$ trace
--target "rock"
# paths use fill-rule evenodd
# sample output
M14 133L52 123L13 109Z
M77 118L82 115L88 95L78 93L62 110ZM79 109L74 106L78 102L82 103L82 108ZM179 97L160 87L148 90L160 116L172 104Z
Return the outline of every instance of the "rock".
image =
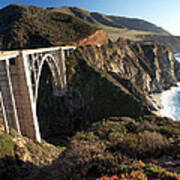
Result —
M109 40L108 36L106 32L102 30L99 30L97 31L93 34L86 38L82 40L80 40L79 45L83 46L88 45L96 45L107 44Z

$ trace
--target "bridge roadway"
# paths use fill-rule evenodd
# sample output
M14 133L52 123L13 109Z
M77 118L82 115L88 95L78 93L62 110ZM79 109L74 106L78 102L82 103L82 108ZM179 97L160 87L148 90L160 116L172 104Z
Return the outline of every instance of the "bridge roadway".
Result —
M73 51L77 48L74 46L60 46L56 47L33 49L22 50L8 51L0 51L0 104L2 112L4 125L7 133L9 133L9 129L13 128L21 135L23 135L41 142L41 137L40 133L38 120L36 112L37 105L38 91L40 78L43 66L45 62L48 64L52 74L53 80L53 91L56 96L63 96L65 93L67 88L66 77L66 70L65 61L68 57L72 51Z
M11 58L14 58L18 56L20 52L21 51L27 54L32 54L42 52L48 52L61 49L64 50L74 49L75 51L76 47L77 46L55 46L57 47L43 48L31 49L19 50L7 51L9 50L4 51L0 51L0 61L3 60Z

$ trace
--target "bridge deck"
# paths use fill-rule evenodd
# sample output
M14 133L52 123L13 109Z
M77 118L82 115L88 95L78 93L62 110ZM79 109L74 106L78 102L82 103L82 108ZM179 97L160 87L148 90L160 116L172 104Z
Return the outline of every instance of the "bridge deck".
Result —
M75 49L76 49L76 46L58 46L56 47L43 48L31 49L20 50L8 51L0 51L0 61L2 60L6 60L12 58L14 58L18 56L20 51L21 51L26 54L31 54L43 52L47 52L60 49L64 50Z
M17 57L18 53L19 55L19 51L0 51L0 60L5 60L10 58L14 58Z

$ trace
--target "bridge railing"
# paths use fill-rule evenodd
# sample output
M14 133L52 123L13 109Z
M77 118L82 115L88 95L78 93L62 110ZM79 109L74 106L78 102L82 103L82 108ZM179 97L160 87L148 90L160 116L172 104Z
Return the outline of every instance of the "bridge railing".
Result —
M30 54L46 52L54 51L62 49L60 50L68 50L72 49L74 50L78 47L74 46L58 46L56 47L43 48L31 49L18 50L10 51L0 51L0 61L3 60L7 60L12 58L16 58L19 54L21 51L24 54Z

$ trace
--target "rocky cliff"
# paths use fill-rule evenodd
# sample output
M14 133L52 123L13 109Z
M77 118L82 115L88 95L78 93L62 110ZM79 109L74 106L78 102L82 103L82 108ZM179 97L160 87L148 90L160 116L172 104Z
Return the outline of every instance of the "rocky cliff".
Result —
M78 45L82 46L89 45L96 45L107 44L108 42L109 37L108 36L106 32L102 30L98 30L93 34L91 35L86 38L79 41Z
M136 43L121 39L114 43L110 43L106 45L98 46L90 46L80 47L76 50L74 54L74 58L83 63L85 63L98 73L109 81L114 83L117 87L127 95L129 95L134 98L147 103L148 104L148 100L145 100L148 94L160 92L168 88L176 83L179 78L177 71L179 68L173 54L167 47L156 44L148 43ZM68 79L71 87L72 76L72 75L68 75L71 79ZM110 95L115 95L112 91ZM74 78L77 77L73 75L73 79ZM87 83L89 80L87 78Z
M45 93L40 92L38 111L40 124L44 124L42 133L44 138L51 137L55 133L57 137L60 134L71 134L71 135L79 129L89 127L94 121L111 116L129 116L134 118L138 118L144 114L149 114L158 107L153 106L153 100L149 94L161 92L176 84L177 80L179 77L178 72L180 67L175 60L173 54L167 47L156 44L148 43L136 43L126 40L120 39L116 42L110 42L107 44L95 46L94 45L82 46L78 47L70 57L66 60L67 72L68 88L66 96L57 98L52 96L50 99L50 92L45 92L46 96L48 96L48 102L44 103L42 100L44 99L43 94ZM52 116L44 113L49 111L49 110L53 112ZM54 121L57 122L56 126L52 125Z
M176 61L175 60L172 52L166 47L161 45L149 43L135 43L128 41L119 39L116 43L110 43L107 45L99 46L88 46L81 48L77 49L76 53L80 55L78 58L83 59L88 63L93 66L100 71L107 73L113 77L121 83L124 81L131 84L135 87L135 86L143 93L151 93L161 91L171 86L177 81L175 73L175 65Z
M138 34L140 35L136 35L137 38L142 40L145 41L151 41L153 43L157 43L162 44L169 47L171 50L172 51L175 53L176 53L180 52L180 38L179 36L175 36L169 35L170 36L162 35L156 35L158 34L154 35L156 34L152 35L142 35Z

